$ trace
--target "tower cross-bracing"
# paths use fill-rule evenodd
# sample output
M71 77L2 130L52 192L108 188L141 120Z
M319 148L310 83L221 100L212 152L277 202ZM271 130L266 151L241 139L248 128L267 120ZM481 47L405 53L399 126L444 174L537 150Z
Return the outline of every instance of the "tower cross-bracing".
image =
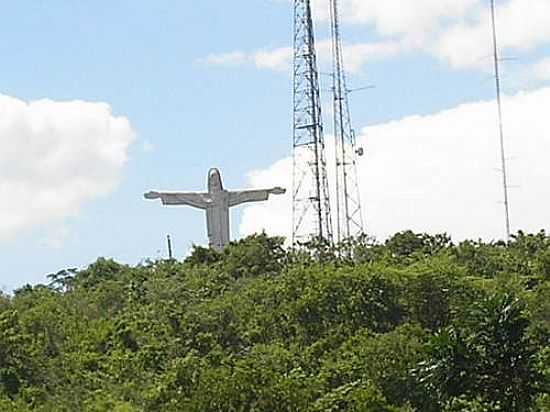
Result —
M315 45L315 38L310 0L294 0L294 76L293 155L293 218L292 241L295 246L318 237L332 243L332 228L324 141L320 99L319 76Z
M355 133L352 126L348 97L349 92L346 83L346 77L340 32L338 4L337 0L330 0L333 72L333 105L336 169L336 241L340 241L363 234L364 230L356 162L357 156L362 154L362 149L356 147Z

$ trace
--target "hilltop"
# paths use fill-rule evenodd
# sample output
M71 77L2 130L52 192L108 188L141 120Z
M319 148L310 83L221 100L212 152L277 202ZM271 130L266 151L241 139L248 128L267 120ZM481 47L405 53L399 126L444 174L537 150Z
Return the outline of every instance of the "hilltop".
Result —
M447 236L401 232L382 244L363 238L334 248L314 242L298 252L285 249L283 239L258 234L232 244L222 253L196 246L186 261L149 261L133 267L102 258L83 270L68 269L49 275L50 284L23 287L10 296L0 296L0 411L350 411L550 411L550 238L546 233L530 234L518 233L509 243L469 241L454 245Z

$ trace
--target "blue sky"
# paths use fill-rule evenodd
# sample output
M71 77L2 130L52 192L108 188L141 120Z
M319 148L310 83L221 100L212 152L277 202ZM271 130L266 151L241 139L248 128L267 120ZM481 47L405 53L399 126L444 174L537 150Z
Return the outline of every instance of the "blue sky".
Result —
M0 16L0 54L2 58L0 102L0 144L16 148L4 164L29 163L20 176L0 163L0 202L5 204L0 221L0 288L8 291L27 283L46 282L45 275L64 268L85 266L101 255L134 264L144 259L165 256L165 235L171 233L178 256L185 255L193 243L205 244L204 216L188 208L171 209L143 200L142 193L151 189L198 190L204 189L208 167L220 167L226 187L236 188L288 181L288 167L279 166L291 153L291 77L284 49L292 45L292 4L286 0L188 1L116 1L73 2L66 0L38 1L25 0L3 4ZM420 0L414 10L396 6L395 1L343 1L344 34L349 50L351 87L375 84L377 88L352 94L354 124L378 152L369 164L378 166L364 169L365 192L374 213L401 198L382 198L390 184L403 181L406 188L415 185L384 167L419 146L409 137L418 135L420 146L426 130L439 113L450 109L448 130L469 122L452 116L467 115L479 120L473 131L492 127L496 121L480 102L491 102L494 92L483 29L487 12L484 0ZM540 13L547 0L503 0L498 2L502 18L503 54L518 59L505 64L504 86L510 98L511 123L526 124L533 111L520 108L546 102L550 48L550 13ZM279 233L264 217L272 212L286 221L289 213L286 202L232 211L234 237L263 228ZM32 165L55 151L55 156L75 154L78 164L63 160L55 179L70 181L77 173L93 189L75 194L68 188L61 190L34 170ZM410 227L429 230L446 229L426 223L434 213L417 213L411 205L401 217L373 215L373 228L388 220L398 223L374 234L380 235ZM56 119L55 126L34 135L35 126L26 127L23 114L11 122L10 105L19 107L34 122L31 112ZM322 70L328 71L323 43L327 35L325 1L315 2ZM499 225L498 188L487 198L487 212ZM535 230L547 224L544 199L538 219L514 226ZM547 142L546 126L537 127L537 140L514 147L522 148ZM474 226L469 234L496 238L494 230ZM518 11L527 14L510 29L509 16L518 16ZM31 102L48 98L44 111L35 109ZM32 194L37 191L49 201L44 209ZM536 169L536 179L547 179L547 168ZM418 154L430 159L441 154L427 149ZM9 187L23 188L24 195L12 196ZM491 183L494 179L490 157L486 172ZM515 174L518 180L531 180L527 172ZM427 163L420 158L410 164L413 169ZM530 94L519 104L515 95L522 92ZM111 111L94 106L98 101L109 105ZM72 102L71 110L59 106L59 102ZM451 234L455 219L446 216ZM520 161L531 163L531 150ZM454 170L453 179L468 173ZM324 117L330 135L329 113ZM429 182L423 171L417 179ZM60 201L51 198L65 196L68 202ZM407 192L395 185L394 193ZM322 87L330 87L326 76ZM380 192L368 191L378 185ZM77 144L79 139L93 144Z

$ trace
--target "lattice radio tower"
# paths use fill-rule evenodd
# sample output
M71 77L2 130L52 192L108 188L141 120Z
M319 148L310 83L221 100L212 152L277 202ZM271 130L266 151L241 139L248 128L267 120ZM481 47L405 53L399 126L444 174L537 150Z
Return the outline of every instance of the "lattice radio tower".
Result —
M292 240L294 247L315 238L322 238L332 243L332 228L322 120L320 99L319 76L316 54L314 28L313 24L310 0L294 0L294 116L293 139L293 227Z
M336 164L336 241L340 241L363 234L364 230L356 165L356 157L363 154L363 149L356 147L355 133L352 127L348 96L349 92L347 88L340 32L338 0L330 0L333 70L333 106Z

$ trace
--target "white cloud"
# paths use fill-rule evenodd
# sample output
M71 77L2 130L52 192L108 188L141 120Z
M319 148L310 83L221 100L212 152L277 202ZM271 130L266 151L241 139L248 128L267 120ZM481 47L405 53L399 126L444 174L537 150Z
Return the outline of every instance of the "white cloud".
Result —
M492 44L489 2L477 0L420 0L405 2L401 0L344 0L341 7L344 21L373 26L378 34L392 38L402 43L401 50L414 49L427 52L446 62L452 67L458 69L487 69L491 67ZM504 52L529 52L539 47L550 43L550 2L546 0L509 0L498 2L496 11L499 48ZM327 13L321 11L319 14L322 18Z
M550 3L546 0L512 0L500 6L497 10L497 15L499 30L499 40L501 47L522 50L529 50L550 42Z
M528 52L546 44L550 43L550 2L543 0L512 0L499 6L496 11L498 44L500 49L509 53L518 52ZM492 41L490 12L486 7L478 10L473 19L468 22L462 22L451 26L442 32L438 40L431 46L427 46L436 56L447 61L453 68L482 68L491 67L491 61L488 57L492 55Z
M282 71L286 70L290 67L290 63L292 59L292 49L288 47L282 47L271 49L264 49L249 53L242 51L236 51L227 53L211 54L204 58L199 59L198 62L204 64L212 66L223 66L227 67L238 66L254 66L259 69L268 69L278 71Z
M76 214L83 203L113 190L118 182L127 159L128 147L134 139L134 133L127 118L113 116L110 107L103 103L90 103L81 101L57 102L46 100L27 102L0 94L0 192L0 240L5 240L18 234L25 229Z
M285 158L272 165L269 169L253 171L248 175L250 187L263 188L281 186L287 189L285 195L273 196L269 198L268 202L257 204L253 207L245 207L242 212L242 216L239 231L241 235L245 235L260 232L264 229L268 230L270 234L287 236L292 230L292 221L289 211L291 210L292 194L292 159Z
M201 61L209 65L220 66L253 66L259 69L267 69L275 71L289 71L291 66L293 56L291 47L282 47L280 48L266 49L250 53L240 52L235 52L217 55L211 55ZM397 55L402 50L403 44L398 42L390 41L386 42L364 43L353 43L344 45L344 57L346 68L349 72L357 72L370 62L383 59ZM330 40L322 40L317 43L318 58L321 64L326 65L330 64L331 54L331 44Z
M372 62L381 60L398 55L402 50L403 44L395 41L388 41L386 42L360 43L353 43L345 44L343 50L343 55L345 66L347 71L353 73L359 72L366 65ZM332 57L331 52L331 40L324 40L318 43L317 47L320 63L329 66Z
M417 0L413 1L391 0L344 0L340 2L342 20L347 23L362 24L372 27L386 41L392 40L401 44L400 51L413 50L427 52L444 61L455 69L490 69L492 48L490 11L488 1L474 0ZM541 46L550 44L550 2L546 0L508 0L498 2L496 11L499 48L506 52L529 52ZM321 20L329 20L327 0L314 1L317 18ZM394 57L393 53L386 57Z
M496 123L496 110L494 102L477 102L463 105L428 116L414 116L364 129L358 143L366 149L366 154L360 161L359 173L368 232L380 238L405 229L435 233L448 232L456 239L481 237L487 239L503 238L504 222L500 175L495 169L499 167L499 151ZM545 119L545 109L550 103L550 87L533 92L517 94L504 99L506 142L509 156L516 159L509 163L510 184L521 186L511 191L511 216L514 230L538 231L542 228L550 229L550 190L547 190L550 173L547 158L550 148L549 123ZM244 235L264 229L273 234L290 235L290 227L284 222L290 222L291 199L289 194L284 198L249 206L243 211L240 233ZM251 173L250 184L255 187L286 184L291 189L292 161L285 158L266 170Z
M292 61L293 53L292 49L288 47L283 47L270 50L263 50L255 53L251 55L251 59L255 64L257 68L264 69L269 69L277 71L287 71L290 67L290 62Z
M415 35L433 31L439 27L444 20L462 18L478 4L480 0L416 0L412 1L394 0L341 0L339 4L341 11L341 20L348 23L373 25L380 34L388 36L403 35ZM315 13L319 20L329 20L329 11L328 0L318 0L313 2Z
M492 39L489 2L482 0L340 0L342 22L366 26L365 35L375 32L380 38L374 42L359 42L347 45L345 58L347 69L353 72L361 70L368 61L391 58L403 53L412 52L428 54L444 62L455 69L491 70ZM529 53L550 44L550 0L502 0L497 3L497 19L499 47L504 55ZM285 47L248 53L236 52L210 56L203 60L210 64L239 66L247 64L263 69L286 70L291 62L291 50ZM315 19L326 22L329 18L329 2L325 0L313 0ZM329 41L318 41L320 59L326 62L330 52Z

